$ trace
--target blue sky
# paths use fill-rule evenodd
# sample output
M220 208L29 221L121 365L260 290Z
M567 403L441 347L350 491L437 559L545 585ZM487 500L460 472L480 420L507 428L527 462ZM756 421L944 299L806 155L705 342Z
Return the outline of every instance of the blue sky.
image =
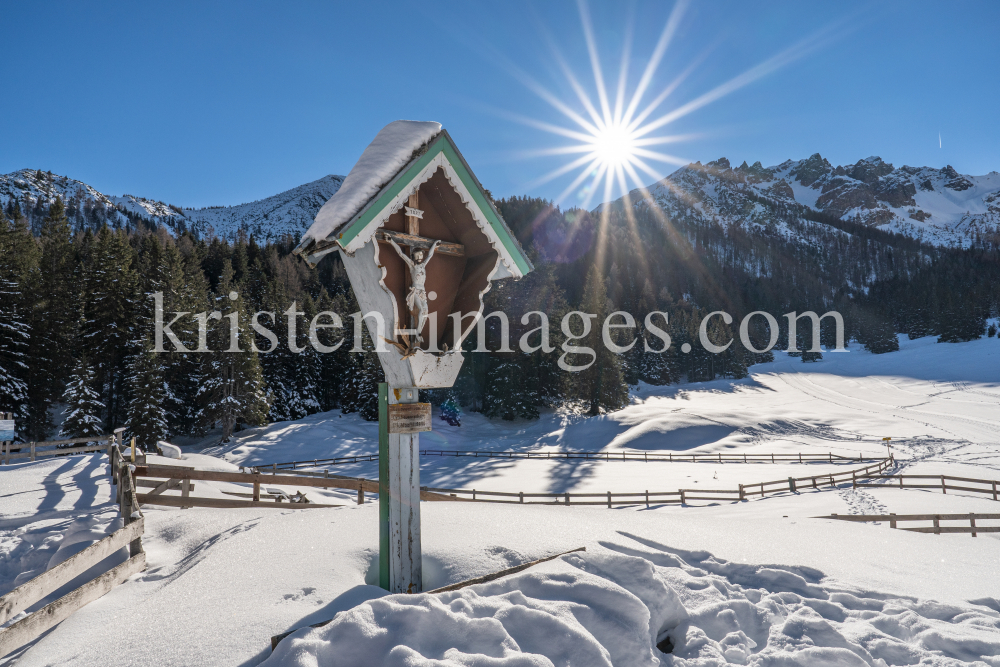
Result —
M185 206L233 204L260 198L331 173L345 174L382 125L399 118L440 121L449 130L482 182L497 196L524 194L553 198L565 191L576 171L539 186L538 178L573 159L565 156L525 157L528 152L575 143L515 120L515 115L570 128L573 122L525 85L525 74L575 112L584 111L552 53L556 48L592 99L597 97L578 6L572 2L504 3L313 3L297 2L3 3L1 29L0 174L30 166L76 177L110 194L134 193ZM693 64L690 73L650 118L667 114L783 52L781 66L686 115L651 135L694 135L660 149L686 161L717 159L773 164L819 152L838 165L876 154L897 165L955 166L962 173L981 174L1000 168L1000 86L994 80L1000 54L1000 2L727 3L720 0L689 5L643 99L648 102ZM632 28L626 91L633 91L674 7L667 2L590 2L589 13L606 83L615 89L625 38ZM582 195L576 187L563 202L568 206ZM664 175L677 167L653 164Z

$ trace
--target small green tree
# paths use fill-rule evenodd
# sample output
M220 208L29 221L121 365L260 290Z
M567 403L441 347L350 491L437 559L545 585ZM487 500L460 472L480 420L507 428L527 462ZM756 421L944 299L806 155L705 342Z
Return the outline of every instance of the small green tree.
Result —
M130 382L132 395L128 410L127 421L129 430L136 439L138 445L144 450L152 449L158 441L166 437L168 430L165 402L167 391L164 381L159 355L153 351L152 347L147 340L141 351L134 356L131 365Z
M60 431L60 435L69 438L77 438L102 435L103 431L100 415L104 408L97 392L93 389L94 373L85 356L81 356L77 362L66 386L63 399L66 404L65 418Z

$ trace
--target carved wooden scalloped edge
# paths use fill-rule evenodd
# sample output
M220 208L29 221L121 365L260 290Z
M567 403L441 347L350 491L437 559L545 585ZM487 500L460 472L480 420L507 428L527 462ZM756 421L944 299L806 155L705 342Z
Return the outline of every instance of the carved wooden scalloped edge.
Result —
M505 255L509 255L492 227L482 214L477 205L470 205L471 196L444 153L439 153L411 183L410 186L401 191L390 205L386 206L370 227L372 231L364 243L372 242L378 229L382 227L392 214L402 209L409 197L413 194L436 173L438 168L442 169L445 177L469 212L480 230L486 237L497 255L496 263L488 276L486 286L478 295L479 307L477 313L477 317L461 335L460 340L456 341L456 351L461 345L475 326L485 307L484 296L492 287L493 277L497 272ZM384 291L392 297L393 317L392 336L396 339L400 318L395 297L383 281L388 271L379 261L381 247L374 241L374 259L381 272L379 284ZM433 354L424 350L424 354Z

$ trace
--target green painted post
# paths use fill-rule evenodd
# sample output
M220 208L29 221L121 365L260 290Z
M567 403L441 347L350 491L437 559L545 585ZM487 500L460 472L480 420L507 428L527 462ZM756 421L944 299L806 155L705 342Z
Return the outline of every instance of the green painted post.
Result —
M389 544L390 532L389 519L390 509L389 486L389 445L388 422L388 383L380 383L378 389L379 431L379 543L379 587L389 591L390 583L390 548Z

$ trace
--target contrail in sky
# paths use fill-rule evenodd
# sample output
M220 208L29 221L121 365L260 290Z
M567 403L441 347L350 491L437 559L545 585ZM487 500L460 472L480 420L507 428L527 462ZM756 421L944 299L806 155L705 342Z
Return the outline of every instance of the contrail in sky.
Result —
M939 148L942 148L942 144L940 131L939 133Z

